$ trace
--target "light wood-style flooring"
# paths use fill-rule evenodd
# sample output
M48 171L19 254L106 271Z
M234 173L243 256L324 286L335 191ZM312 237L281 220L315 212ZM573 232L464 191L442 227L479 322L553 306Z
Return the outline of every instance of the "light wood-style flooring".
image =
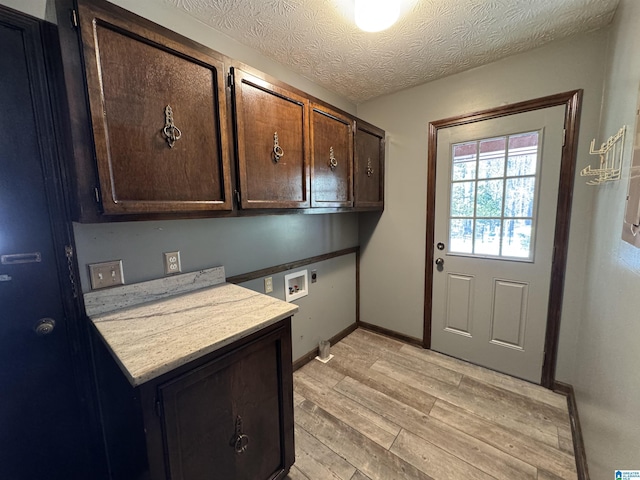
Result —
M566 398L541 387L427 350L421 349L359 328L330 349L335 357L326 364L314 360L294 373L295 434L296 460L287 479L390 480L410 479L457 480L525 480L577 480Z

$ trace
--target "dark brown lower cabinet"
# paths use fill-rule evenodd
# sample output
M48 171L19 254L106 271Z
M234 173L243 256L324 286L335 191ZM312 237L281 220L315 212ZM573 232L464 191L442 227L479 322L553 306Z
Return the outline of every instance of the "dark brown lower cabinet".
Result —
M108 454L112 479L191 480L272 480L285 478L294 460L292 371L290 317L231 345L134 389L114 386L113 378L98 372ZM109 364L108 352L104 351L95 358ZM105 367L97 362L97 369ZM121 397L114 400L114 393Z

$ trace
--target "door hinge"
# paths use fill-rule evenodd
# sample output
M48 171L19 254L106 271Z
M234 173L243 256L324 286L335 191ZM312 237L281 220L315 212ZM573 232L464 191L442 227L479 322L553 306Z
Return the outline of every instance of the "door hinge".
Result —
M94 187L94 195L96 203L100 204L100 193L98 187Z
M73 9L71 11L71 23L74 28L78 28L79 25L78 14L77 10Z
M563 129L563 141L562 146L564 147L566 143L566 129Z
M74 266L74 251L73 246L67 245L65 248L65 255L67 260L68 274L70 284L72 290L73 298L77 298L78 296Z
M228 75L228 86L230 87L234 87L234 78L233 73L229 72Z
M155 411L156 415L160 418L162 418L162 405L160 399L156 398L155 405Z

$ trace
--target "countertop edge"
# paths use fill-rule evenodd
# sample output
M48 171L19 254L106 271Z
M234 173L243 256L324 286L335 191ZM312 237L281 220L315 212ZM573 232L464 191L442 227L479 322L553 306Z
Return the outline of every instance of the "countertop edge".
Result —
M173 296L153 300L147 303L124 307L108 313L99 313L88 317L101 340L132 387L136 388L191 362L201 358L293 315L299 311L298 305L290 303L235 285L223 283L188 292L180 292ZM170 305L176 302L189 302L190 297L196 300L190 307L213 307L229 304L229 313L225 312L221 318L222 324L234 325L235 320L242 318L242 313L234 314L235 304L241 309L244 302L258 302L258 310L267 310L264 318L258 317L235 330L222 328L221 335L200 336L200 341L190 342L190 335L184 336L184 325L191 325L197 329L200 321L206 322L206 315L193 321L173 323L181 314L180 310L171 313L166 323L162 323L166 317L160 306L164 304ZM160 356L151 354L152 361L146 363L139 360L143 351L154 352L161 343L148 342L155 334L154 329L159 326L166 333L177 338L184 338L188 341L167 342L174 347L167 348L166 360ZM112 325L119 324L122 329L105 328L104 325L109 325L109 319ZM221 299L215 298L214 292L219 289L223 291ZM211 291L212 297L203 300L204 291ZM139 345L139 353L132 353L131 345ZM135 322L132 331L127 330L128 322ZM132 317L121 319L117 317L129 315ZM147 329L145 321L150 321ZM141 315L142 321L135 315Z
M193 361L197 360L207 355L223 348L254 333L259 331L293 315L298 311L297 307L294 312L281 314L273 318L262 323L249 328L236 335L228 337L214 344L191 353L173 361L134 377L126 368L122 368L130 384L134 387L139 387L144 384Z

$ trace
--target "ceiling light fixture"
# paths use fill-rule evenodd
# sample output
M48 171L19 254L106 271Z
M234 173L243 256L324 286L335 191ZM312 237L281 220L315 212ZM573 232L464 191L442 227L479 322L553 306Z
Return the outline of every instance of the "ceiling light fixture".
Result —
M355 0L355 23L360 29L369 32L376 32L384 30L388 28L396 22L399 17L400 11L400 2L397 0Z

